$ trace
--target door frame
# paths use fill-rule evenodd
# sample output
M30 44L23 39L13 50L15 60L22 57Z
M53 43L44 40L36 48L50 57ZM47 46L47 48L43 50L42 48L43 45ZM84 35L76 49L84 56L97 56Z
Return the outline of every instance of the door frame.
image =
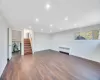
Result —
M12 57L12 30L21 31L21 55L24 55L24 30L20 30L16 29L8 28L8 50L7 57L9 61Z
M8 28L8 53L7 54L8 60L10 60L12 56L12 32L11 28Z

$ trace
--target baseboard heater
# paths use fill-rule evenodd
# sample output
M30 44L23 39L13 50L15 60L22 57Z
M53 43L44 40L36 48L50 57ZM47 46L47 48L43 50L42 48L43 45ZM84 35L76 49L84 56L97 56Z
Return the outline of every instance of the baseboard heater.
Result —
M59 47L59 52L62 53L69 55L70 53L70 48L66 47Z

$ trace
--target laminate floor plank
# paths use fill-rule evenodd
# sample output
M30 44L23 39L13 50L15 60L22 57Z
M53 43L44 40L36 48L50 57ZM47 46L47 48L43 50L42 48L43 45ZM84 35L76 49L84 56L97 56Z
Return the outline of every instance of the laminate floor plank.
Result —
M33 55L17 56L12 58L8 64L2 76L2 79L5 80L100 80L100 63L95 62L83 59L73 56L68 55L53 51L49 50L45 50L47 51L43 51L37 52Z

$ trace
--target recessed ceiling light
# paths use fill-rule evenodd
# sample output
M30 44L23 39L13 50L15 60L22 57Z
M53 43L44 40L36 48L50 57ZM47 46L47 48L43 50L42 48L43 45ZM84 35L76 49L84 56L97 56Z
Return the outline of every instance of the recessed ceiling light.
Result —
M53 25L51 23L50 25L51 29Z
M74 26L77 26L77 24L74 24Z
M52 32L52 30L49 31Z
M39 22L39 20L40 19L36 18L36 22Z
M43 32L43 29L41 29L41 32Z
M64 20L68 20L68 16L64 18L66 19Z
M48 11L51 7L51 6L48 2L45 7Z
M60 28L61 31L63 28Z
M33 27L29 26L30 29Z

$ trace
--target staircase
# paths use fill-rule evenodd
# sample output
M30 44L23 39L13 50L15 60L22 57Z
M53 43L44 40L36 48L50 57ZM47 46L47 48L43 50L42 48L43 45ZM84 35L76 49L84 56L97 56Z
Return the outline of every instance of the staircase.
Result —
M31 46L30 39L24 39L24 53L25 55L32 54L32 50Z

